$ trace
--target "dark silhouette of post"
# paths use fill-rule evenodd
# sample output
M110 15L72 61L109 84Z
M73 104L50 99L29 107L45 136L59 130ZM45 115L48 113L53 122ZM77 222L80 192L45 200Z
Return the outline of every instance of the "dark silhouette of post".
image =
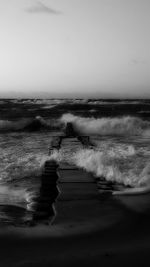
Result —
M65 132L65 136L68 137L77 137L78 135L78 134L75 130L72 123L70 122L69 121L66 125Z
M68 122L65 127L64 132L65 135L57 136L53 136L49 149L49 155L51 155L55 149L58 150L61 148L62 141L67 138L77 138L77 140L79 140L83 146L83 147L88 148L92 148L94 146L92 142L91 141L89 136L83 135L77 132L78 131L74 129L74 126L72 122Z
M93 146L93 145L90 140L89 136L83 135L82 135L75 130L73 124L70 122L69 121L66 125L65 132L65 137L62 138L68 138L75 137L81 142L84 147L86 147Z
M41 177L41 185L40 189L39 196L32 199L34 208L33 216L33 220L34 222L41 221L39 222L45 221L49 222L53 220L56 214L54 206L55 201L59 194L59 191L57 185L57 181L59 177L57 171L58 165L55 160L49 160L51 161L46 161L45 164L43 173Z

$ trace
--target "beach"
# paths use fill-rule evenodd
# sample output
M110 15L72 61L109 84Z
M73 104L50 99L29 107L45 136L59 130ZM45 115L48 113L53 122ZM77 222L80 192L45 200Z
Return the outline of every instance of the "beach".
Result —
M144 0L54 0L0 0L0 115L0 267L134 267L150 267L150 70L150 0Z
M75 266L80 263L84 266L133 266L133 264L139 266L149 266L149 243L150 239L149 222L148 216L143 217L143 215L132 212L115 201L111 205L107 198L106 202L103 199L103 209L99 208L99 214L95 208L95 218L93 213L93 217L89 220L84 219L83 226L80 223L79 215L75 213L75 207L71 209L74 211L71 215L70 221L63 225L55 223L52 225L47 226L23 227L8 227L1 229L0 233L1 243L0 250L1 266L13 266L11 267L20 266ZM84 215L89 213L89 206L84 204ZM71 203L67 202L65 205L69 209ZM72 218L78 216L78 222ZM78 203L82 208L82 203Z
M75 266L79 264L86 266L131 266L135 264L139 266L147 266L149 262L149 251L150 233L149 229L150 215L149 202L150 198L149 187L150 124L148 118L148 110L150 106L148 101L125 101L77 100L7 100L2 102L0 145L1 149L0 184L0 266L4 267L29 266ZM32 220L36 208L42 213L42 201L51 199L50 178L52 174L48 169L43 173L45 163L52 160L57 161L59 177L57 184L59 194L54 201L53 205L56 212L52 219L41 220ZM64 138L66 123L70 123L81 138L75 136L68 139ZM45 203L44 208L48 209L49 204ZM61 148L59 142L60 136L62 141ZM45 196L41 196L42 192L47 192ZM34 108L34 115L29 111ZM38 198L39 204L33 202ZM33 203L33 210L29 210Z

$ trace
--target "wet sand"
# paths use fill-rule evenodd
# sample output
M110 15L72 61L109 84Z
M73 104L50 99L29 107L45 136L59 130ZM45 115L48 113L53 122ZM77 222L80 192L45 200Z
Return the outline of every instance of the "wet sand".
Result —
M106 194L102 196L98 204L98 201L94 200L87 205L87 201L78 200L78 213L75 213L75 208L69 200L64 204L63 211L61 215L61 220L65 222L64 224L57 223L57 219L52 225L47 226L42 225L38 225L34 227L14 227L12 226L1 228L0 233L0 266L3 267L9 266L13 267L20 266L28 267L33 266L35 267L40 266L48 267L49 266L75 266L79 265L86 266L133 266L134 263L137 266L149 266L150 262L149 252L150 254L150 234L149 225L150 221L148 208L144 214L132 210L122 204L118 199ZM70 210L70 219L66 218L66 213L67 209ZM91 217L86 218L86 216L91 215L88 211L93 209ZM84 217L80 216L84 209ZM77 202L73 204L77 206ZM147 200L150 198L147 195Z
M150 231L149 227L150 223L149 194L138 196L113 196L110 191L104 193L98 194L98 189L95 183L87 173L82 180L79 173L75 174L78 170L74 169L68 171L69 175L69 182L65 170L62 174L58 186L62 192L58 198L55 206L57 214L52 224L48 225L40 224L31 227L23 225L22 227L9 226L1 227L0 232L0 267L48 267L55 266L87 266L91 267L96 266L149 266L150 262Z

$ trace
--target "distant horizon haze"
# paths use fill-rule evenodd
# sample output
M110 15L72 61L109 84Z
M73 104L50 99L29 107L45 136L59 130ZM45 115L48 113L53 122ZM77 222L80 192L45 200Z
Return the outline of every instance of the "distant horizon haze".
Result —
M116 93L118 94L111 93L103 94L98 92L93 94L91 93L77 93L77 94L73 92L68 93L58 93L42 92L42 89L41 92L36 92L32 93L24 92L25 93L18 91L10 92L8 91L7 93L3 94L2 95L0 91L0 99L7 99L11 98L18 99L16 98L23 99L29 98L33 99L36 98L45 99L58 98L67 99L76 98L87 99L91 98L96 99L150 99L150 94L139 94L134 95L130 94L131 95L122 94Z

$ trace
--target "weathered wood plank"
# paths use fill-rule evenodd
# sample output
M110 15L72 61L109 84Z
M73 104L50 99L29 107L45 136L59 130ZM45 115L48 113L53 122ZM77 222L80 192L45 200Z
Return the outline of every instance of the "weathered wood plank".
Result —
M71 165L67 163L63 162L62 161L59 165L59 170L78 170L78 167L75 165Z
M93 199L97 199L98 197L98 191L96 185L97 184L91 183L60 183L59 186L60 195L58 197L58 201L77 200Z
M69 182L71 183L75 182L82 183L94 183L95 181L90 173L86 173L85 171L77 169L75 170L71 170L67 169L69 170L60 170L59 173L60 178L59 179L59 183Z

